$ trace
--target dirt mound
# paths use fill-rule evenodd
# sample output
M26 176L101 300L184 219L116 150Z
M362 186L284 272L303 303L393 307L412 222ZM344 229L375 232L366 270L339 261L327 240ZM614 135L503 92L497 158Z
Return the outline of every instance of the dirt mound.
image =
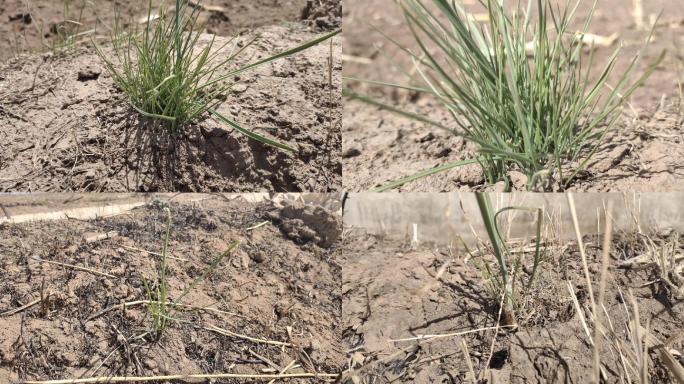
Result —
M343 271L343 340L354 372L347 372L350 384L352 376L374 383L427 383L462 382L470 370L460 344L461 337L466 341L470 360L476 373L488 369L487 383L509 383L590 382L592 349L568 291L567 282L571 282L583 311L589 311L589 301L577 247L572 242L554 250L540 267L536 280L528 294L520 297L517 315L520 326L518 332L493 331L499 311L488 282L484 278L484 270L476 268L476 259L465 260L465 252L458 250L412 249L408 246L368 236L350 235L344 242L340 261ZM680 333L684 314L684 303L662 284L654 283L654 268L618 269L619 263L644 251L639 239L632 235L615 239L607 283L605 307L617 334L628 342L625 331L629 318L626 307L627 290L632 289L638 302L642 325L650 321L650 331L663 341ZM595 293L598 285L601 253L598 238L587 238L588 260ZM620 365L613 350L604 344L601 359L607 382L619 382ZM649 368L653 382L669 383L671 379L654 352L650 353L655 365ZM457 333L466 332L461 335L420 342L391 340L427 335ZM684 346L684 341L680 340L668 346L680 352Z
M337 240L341 234L341 223L338 217L324 208L319 206L304 205L304 203L293 201L285 201L283 207L276 212L269 213L269 217L279 223L281 230L291 239L299 243L304 243L312 242L324 248L331 247Z
M0 121L5 139L0 146L0 191L203 191L316 191L325 192L338 189L341 183L341 165L340 160L341 78L340 45L337 37L334 41L333 66L333 99L328 82L330 50L328 44L322 44L296 56L285 58L232 79L235 83L219 112L256 131L275 138L296 148L297 152L292 154L255 142L211 119L201 120L191 127L172 145L158 133L152 132L138 114L129 107L123 94L114 87L112 79L103 69L99 58L89 49L63 55L45 55L14 60L1 68L0 87L6 91L0 94ZM264 28L239 38L247 41L258 35L258 40L244 52L236 65L244 64L285 50L318 36L297 26ZM209 35L202 37L203 44L209 41Z
M343 362L339 336L340 306L340 271L331 252L311 244L301 246L282 235L279 228L269 223L250 230L273 208L270 203L250 204L241 199L229 201L216 197L189 205L158 200L127 215L87 221L69 220L5 226L1 230L0 257L0 381L6 382L10 379L50 379L118 375L150 375L188 373L259 373L279 371L294 361L298 366L289 372L336 372ZM165 217L162 208L169 206L172 212L168 267L169 296L172 301L234 240L241 241L240 247L182 300L182 304L213 309L173 312L174 319L159 341L137 337L149 329L151 319L144 305L129 304L124 311L120 304L147 299L143 281L153 285L157 278L158 258L153 252L161 251ZM244 337L290 343L290 348L255 341ZM91 268L91 272L56 265L49 262ZM233 332L232 336L209 330L212 325Z

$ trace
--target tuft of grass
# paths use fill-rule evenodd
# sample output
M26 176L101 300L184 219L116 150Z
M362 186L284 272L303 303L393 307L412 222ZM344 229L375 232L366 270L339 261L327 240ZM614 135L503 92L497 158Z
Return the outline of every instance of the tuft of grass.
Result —
M504 180L509 186L508 171L518 170L527 176L527 189L550 189L553 182L564 189L587 164L619 117L622 105L651 74L664 57L665 51L635 82L631 80L643 51L633 57L614 85L607 82L615 68L622 47L617 47L599 73L593 73L594 60L593 48L587 59L583 53L583 47L590 39L588 33L596 6L596 0L587 8L588 14L584 20L578 20L576 13L583 0L577 0L562 9L550 0L528 0L526 8L521 2L506 2L502 0L479 0L487 9L489 22L482 24L458 1L434 0L427 6L423 0L397 0L419 49L415 52L386 37L401 48L411 59L420 84L407 85L350 78L346 80L365 82L396 89L402 89L432 96L444 105L451 115L450 122L442 123L368 96L345 90L345 95L443 129L463 137L476 145L479 153L477 159L489 184ZM385 190L437 172L429 170L379 188ZM582 22L579 31L572 28L577 22ZM441 167L448 170L459 164L448 165ZM565 164L577 164L568 170Z
M158 14L153 14L152 0L148 0L148 15L142 29L123 34L117 28L111 39L114 60L109 58L109 54L96 44L98 53L115 83L127 96L133 108L175 138L194 121L203 116L211 115L239 132L262 143L290 151L295 149L247 129L217 112L216 108L223 103L232 85L230 81L235 75L273 61L305 50L332 37L341 31L335 31L286 51L247 65L233 69L228 69L245 49L254 43L257 38L241 46L237 38L229 39L219 47L215 43L215 36L201 48L199 41L201 34L198 24L199 6L191 6L184 1L176 0L173 18L165 7L161 7ZM223 50L230 46L229 54Z
M75 0L64 0L63 9L63 20L55 25L50 31L54 35L52 39L43 42L44 46L54 53L60 53L74 49L79 42L84 40L86 36L93 34L96 30L83 30L83 26L84 12L88 6L93 6L92 2L85 0L77 0L78 4L76 4L74 9ZM41 36L45 35L41 30Z
M143 284L148 300L147 309L152 319L152 323L149 331L143 335L151 334L157 340L161 338L170 321L178 319L173 318L173 313L186 295L191 291L213 271L224 258L232 253L239 246L239 241L235 241L230 244L227 250L215 258L205 269L202 274L183 290L179 296L174 301L174 305L169 305L169 289L167 275L167 264L168 244L171 222L171 213L169 208L165 206L164 211L167 217L165 228L162 251L158 271L158 275L157 280L153 289L143 277Z

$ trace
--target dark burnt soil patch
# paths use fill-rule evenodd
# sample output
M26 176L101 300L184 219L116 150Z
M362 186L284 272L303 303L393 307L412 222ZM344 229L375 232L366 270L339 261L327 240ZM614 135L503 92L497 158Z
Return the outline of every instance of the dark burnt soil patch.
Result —
M341 184L341 146L340 45L337 37L333 42L332 100L330 95L329 68L330 46L326 43L233 78L234 86L218 111L250 128L288 144L296 149L295 153L287 153L251 140L212 119L199 121L171 144L128 106L124 95L114 87L113 82L92 50L83 50L65 55L46 55L15 60L3 66L0 84L0 125L5 138L0 146L0 191L219 191L310 191L325 192L339 189ZM262 28L240 38L247 40L259 35L258 42L245 51L236 66L278 53L318 36L300 26Z
M86 221L68 220L6 226L1 229L0 256L0 382L19 379L50 379L118 375L141 376L186 373L262 373L271 368L261 358L283 368L293 361L300 366L291 372L336 372L343 361L339 335L341 270L334 260L334 247L322 248L311 242L296 244L282 234L280 228L270 221L270 214L279 210L270 203L251 204L241 199L229 201L216 197L193 205L171 203L172 222L168 255L181 259L168 259L170 296L173 301L233 240L241 240L238 250L222 262L215 271L183 300L184 304L201 307L210 306L226 312L185 311L173 313L184 322L174 322L157 342L134 338L148 329L151 320L144 306L133 306L96 315L104 309L120 303L146 299L142 278L156 282L157 257L144 251L160 252L164 218L162 207L169 203L158 201L133 211L129 215ZM237 337L223 336L206 330L207 323L250 337L292 343L292 348L256 343ZM36 256L46 260L90 268L116 276L111 278L35 261ZM38 304L12 315L1 315L37 299L46 298ZM97 234L110 233L110 238L93 240ZM252 230L246 229L265 220L270 222ZM325 214L340 225L339 218Z
M684 190L684 172L678 159L684 151L680 85L683 80L684 58L682 54L684 22L683 8L668 0L644 1L644 19L647 26L650 15L664 11L654 37L639 65L641 71L664 50L669 51L666 59L644 86L637 90L624 112L624 116L606 140L588 169L569 189L581 191L671 191ZM474 146L430 127L359 102L346 102L344 108L343 146L344 188L353 191L363 191L420 171L460 160L474 158ZM344 10L345 29L344 52L348 58L344 66L344 76L404 84L406 78L398 68L410 70L412 64L407 56L368 24L377 27L404 46L417 48L397 6L390 0L380 0L370 3L359 0L346 0ZM630 60L640 49L648 31L636 28L631 5L621 0L602 0L597 3L596 17L591 32L603 36L617 35L624 45L621 58L614 71L613 77L623 74ZM501 187L486 185L482 173L476 164L447 172L404 186L401 191L418 191L495 190ZM449 117L442 105L431 98L393 91L386 87L372 86L350 81L344 85L360 93L368 93L383 100L434 119L439 118L450 126ZM596 48L594 75L598 74L615 47ZM511 177L514 189L521 189L525 185L515 173ZM583 17L589 7L580 7L578 17ZM667 99L660 105L663 95ZM468 8L478 13L478 8Z
M133 0L122 0L114 2L107 0L90 0L86 2L81 0L33 0L29 2L22 0L5 0L0 6L0 62L22 53L31 52L41 52L46 49L45 44L55 44L61 41L60 36L68 25L63 22L69 20L80 21L82 25L80 31L97 30L96 36L104 36L114 24L118 14L125 27L146 16L147 1ZM341 25L341 11L340 0L204 0L200 3L211 7L200 11L199 22L206 28L207 32L221 36L231 36L249 31L255 28L302 21L318 29L332 29ZM70 3L69 13L65 15L64 2ZM152 2L156 6L162 2L156 0ZM81 39L83 43L87 43L89 39Z
M347 371L348 384L354 375L364 383L429 383L464 382L468 369L461 347L461 337L451 337L425 342L392 342L388 340L422 335L455 333L496 326L498 304L472 260L465 262L465 252L446 249L438 251L433 248L414 250L398 242L364 235L351 235L344 240L341 262L343 273L343 342L354 373ZM530 293L521 300L517 316L520 327L517 332L482 331L463 335L476 374L490 368L483 383L571 383L590 382L592 350L568 292L567 281L571 282L585 314L590 306L579 254L575 245L570 243L555 250L541 267ZM635 270L616 269L618 262L644 252L642 240L632 235L614 239L605 305L618 336L624 339L627 319L623 298L627 301L628 289L632 290L638 302L642 325L650 318L650 329L661 341L680 333L684 314L683 299L657 284L646 284L654 280L654 267ZM595 293L598 286L601 253L597 238L586 238L589 266ZM621 370L615 357L604 344L601 360L609 383L617 382ZM673 383L655 353L650 353L653 363L650 373L652 382ZM680 340L669 347L679 351L684 347L684 341ZM439 281L435 277L445 264L449 263Z

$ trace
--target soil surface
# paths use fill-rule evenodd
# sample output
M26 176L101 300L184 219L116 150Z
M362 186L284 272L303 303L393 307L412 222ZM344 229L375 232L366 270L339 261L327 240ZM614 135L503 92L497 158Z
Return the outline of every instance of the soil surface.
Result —
M586 170L569 189L580 191L684 191L684 171L679 160L684 150L684 101L680 100L684 57L682 50L684 43L684 10L675 2L667 0L644 1L642 22L646 26L638 29L631 4L620 0L599 0L591 33L607 37L615 34L624 47L611 80L623 73L632 57L638 53L649 32L649 24L652 16L663 10L653 41L645 50L637 70L643 70L665 50L669 53L651 78L634 95L624 110L624 115L602 145ZM429 126L356 101L346 101L344 106L343 147L344 188L353 191L363 191L420 171L453 162L474 157L476 147L457 137L452 137ZM396 5L390 0L380 0L370 3L359 0L346 0L344 8L345 37L343 50L345 54L344 76L391 82L405 82L406 77L398 69L411 69L409 57L371 27L377 27L402 45L415 48L415 43ZM478 164L448 171L404 186L401 191L498 190L500 185L487 185ZM344 85L357 92L369 94L395 105L428 116L434 120L449 123L449 118L441 104L429 97L390 91L385 87L367 85L349 81ZM593 72L597 74L618 43L610 47L599 47L595 49L596 66ZM511 177L514 190L525 189L525 184L514 173ZM582 17L589 7L579 7L578 16ZM473 12L481 12L480 8L470 7Z
M213 119L204 119L189 127L173 145L150 129L138 113L130 108L124 95L116 87L93 49L80 49L64 54L45 54L14 59L1 67L0 83L0 125L5 138L0 146L0 191L88 191L101 192L156 191L207 192L306 191L325 192L339 189L341 184L341 103L340 88L341 78L340 37L335 37L331 45L326 42L299 54L259 67L233 79L234 84L219 112L245 126L296 148L295 154L279 150L249 139ZM244 51L233 66L244 65L283 51L321 35L300 23L287 26L270 26L251 31L239 37L242 42L258 37L257 42ZM204 35L199 44L207 44L211 35ZM215 46L222 45L218 38ZM332 66L327 65L332 56Z
M270 203L250 203L244 200L216 196L195 203L178 203L156 200L125 215L91 220L66 220L5 225L1 228L0 259L0 383L26 379L51 379L105 376L140 376L199 373L232 373L255 374L279 372L294 361L297 366L287 372L336 373L344 361L339 332L341 305L340 288L341 270L336 261L336 241L341 225L339 216L313 206L284 202L283 208ZM180 310L172 312L173 320L158 341L150 337L135 338L149 330L151 319L144 305L131 305L122 310L121 303L147 299L144 282L156 286L160 258L151 252L161 252L166 205L172 213L167 274L170 300L178 303L181 292L206 271L208 265L234 241L241 241L237 250L222 260L214 270L179 302L197 308L211 307L213 310ZM239 335L227 336L207 329L213 325ZM287 347L249 340L244 337L288 343ZM57 262L92 269L88 272L53 264ZM326 382L321 378L305 382ZM314 211L317 220L309 220Z
M519 326L516 332L477 329L495 327L498 319L498 302L477 266L485 263L496 269L493 257L466 260L466 252L452 249L411 248L398 242L354 233L345 239L341 259L343 274L343 341L348 357L346 383L464 383L469 370L460 339L465 341L474 372L485 383L591 383L592 350L568 290L567 281L571 283L584 313L589 313L590 307L581 261L576 245L570 243L549 253L540 267L529 293L519 297L516 314ZM654 282L655 268L647 266L639 270L615 268L619 262L644 252L640 238L633 236L615 238L608 275L605 307L615 329L614 339L629 342L624 331L628 322L629 288L633 292L638 303L641 324L645 327L649 319L651 332L661 341L680 334L684 318L684 290L677 293ZM604 342L601 359L606 384L619 382L620 369L613 347ZM585 238L594 291L597 296L601 254L598 238ZM655 354L651 352L650 383L674 383ZM423 335L456 333L467 332L463 335L420 341L389 341ZM668 347L682 352L684 340L679 339ZM664 234L657 241L665 242L672 234Z
M79 40L79 44L87 43L92 35L101 40L115 23L117 15L125 26L136 22L147 15L147 1L133 0L121 0L114 2L106 0L30 0L5 0L0 6L0 62L25 52L39 52L60 45L66 32L77 33L95 30ZM200 14L200 21L206 28L207 32L221 36L230 36L248 31L258 27L302 21L319 29L332 29L341 26L341 7L340 0L204 0L200 3L206 7ZM169 1L154 0L153 5L170 4ZM79 27L67 21L79 21Z

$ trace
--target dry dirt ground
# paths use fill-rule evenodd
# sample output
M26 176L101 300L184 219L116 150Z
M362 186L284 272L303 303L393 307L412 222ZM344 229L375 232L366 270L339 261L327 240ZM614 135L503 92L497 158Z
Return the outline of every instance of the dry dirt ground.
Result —
M465 252L451 249L423 247L415 250L400 242L354 233L345 238L340 262L343 270L343 341L347 354L347 383L463 383L469 370L460 340L465 340L474 371L487 383L591 383L592 350L565 281L571 282L584 314L589 310L588 294L577 248L572 242L552 252L541 266L531 290L521 300L517 315L520 327L516 332L485 330L463 335L422 341L391 342L390 340L427 335L466 332L495 326L498 315L498 303L475 264L479 259L465 260ZM617 263L643 252L639 238L631 236L615 238L610 264L605 306L616 332L616 340L626 340L625 325L628 321L629 289L633 291L639 306L641 325L650 320L650 329L661 341L681 334L684 320L684 298L658 284L653 284L655 269L627 270L616 268ZM617 383L621 369L615 358L615 350L604 344L601 360L606 383ZM597 292L601 252L596 242L601 240L587 236L586 240L593 291ZM651 383L674 383L654 353L650 353L654 363L650 367ZM680 339L669 347L681 352L684 340Z
M96 30L90 35L100 39L110 31L117 17L124 26L135 22L146 15L147 1L133 0L122 0L114 2L106 0L60 0L56 1L34 0L4 0L0 6L0 62L26 52L40 52L53 46L59 46L66 32L82 32ZM341 5L339 0L204 0L200 3L213 9L201 13L200 22L206 26L208 33L224 36L230 36L264 26L301 21L318 29L329 29L341 26ZM164 3L170 5L170 1L152 0L155 6ZM89 39L79 39L83 44ZM72 21L78 22L80 26L75 25Z
M341 186L341 40L339 36L332 40L332 48L328 41L301 53L258 68L233 79L234 85L219 110L249 128L288 144L297 150L292 154L261 145L210 119L198 120L172 147L151 132L128 106L124 95L116 88L97 55L88 47L78 47L63 53L46 53L20 56L0 65L0 127L5 138L0 146L0 191L104 191L113 192L136 191L220 191L224 192L257 191L302 191L323 192L339 190ZM257 37L257 42L244 52L234 65L244 64L275 54L315 38L341 25L339 2L273 1L234 1L226 3L224 12L205 12L208 31L227 36L238 33L241 43ZM222 22L215 14L221 14L230 20ZM5 5L5 11L11 15L15 11Z
M651 16L663 10L654 38L639 66L641 70L655 60L664 49L668 56L644 86L636 92L614 130L600 147L598 153L578 179L569 189L580 191L684 191L684 171L680 160L684 153L684 112L680 98L684 69L684 10L676 0L643 1L644 22L648 25ZM458 138L409 119L354 101L344 102L343 149L344 188L353 191L363 191L412 174L444 164L474 157L475 147ZM358 78L402 83L405 78L397 68L411 68L407 56L368 25L374 25L404 46L414 47L413 38L404 26L403 17L391 0L380 0L369 3L361 0L344 0L345 39L343 49L345 54L344 75ZM625 46L613 77L621 74L633 56L639 51L649 31L637 28L630 0L599 0L595 18L590 32L604 36L616 34ZM403 186L402 191L495 190L501 186L486 185L479 166L473 165L452 170ZM448 117L441 105L429 97L415 97L376 86L369 86L349 81L344 84L357 92L366 93L448 124ZM596 69L613 52L614 47L596 49ZM515 183L515 175L511 175L514 189L524 189L525 183ZM586 7L581 7L579 13L586 12Z
M0 382L6 383L21 379L54 379L117 375L138 376L199 373L232 373L255 374L279 371L293 361L299 366L291 372L337 373L344 361L339 332L341 307L340 286L341 270L336 260L337 239L341 226L340 216L319 207L297 203L255 203L219 196L205 197L199 201L178 202L157 199L124 215L90 220L65 220L3 225L0 229L0 366ZM241 241L238 249L225 259L179 303L197 308L211 307L218 310L181 310L171 313L175 319L159 340L137 337L149 329L151 320L145 306L132 305L123 310L119 304L147 299L143 283L156 284L160 258L152 252L161 252L165 218L163 207L169 207L172 213L168 267L169 299L177 301L182 291L206 270L207 266L235 240ZM240 335L230 336L207 330L212 325ZM259 342L253 339L277 341L291 344L286 347ZM79 270L53 263L89 268L97 272Z

